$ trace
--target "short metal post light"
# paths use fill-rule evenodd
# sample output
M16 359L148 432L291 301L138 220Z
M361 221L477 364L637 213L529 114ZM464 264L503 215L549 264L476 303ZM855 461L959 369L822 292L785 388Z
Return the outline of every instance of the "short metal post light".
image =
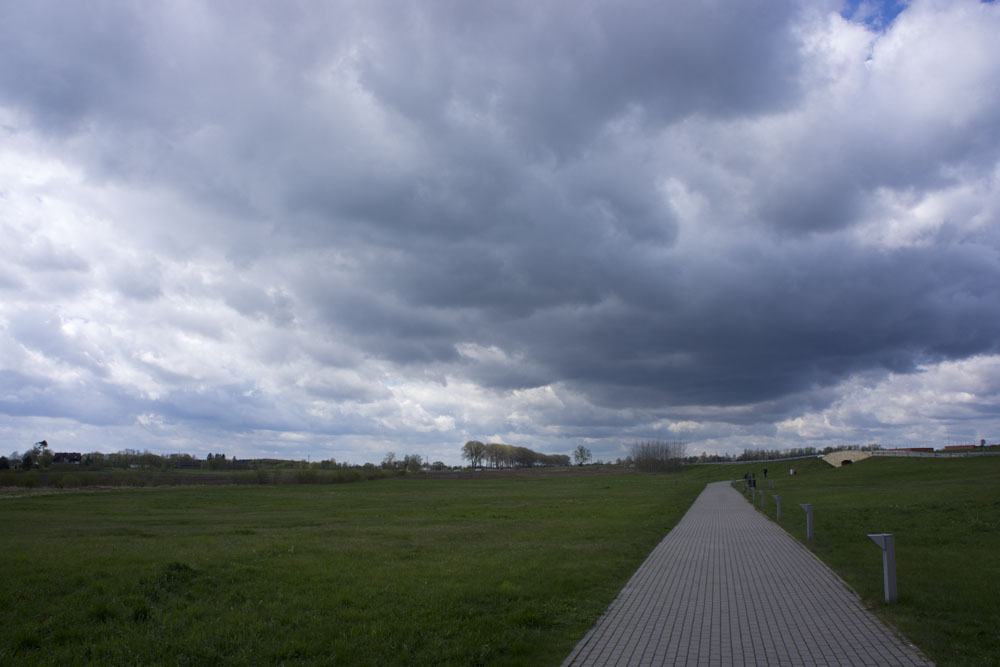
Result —
M765 492L762 490L759 491L760 499L760 505L763 510L765 507Z
M806 535L808 541L813 539L814 526L813 517L813 504L800 504L800 506L806 513Z
M896 580L894 546L894 538L893 534L868 534L868 537L882 549L883 560L884 595L886 603L895 603L898 599Z
M780 495L774 495L776 502L776 520L781 520L781 499Z

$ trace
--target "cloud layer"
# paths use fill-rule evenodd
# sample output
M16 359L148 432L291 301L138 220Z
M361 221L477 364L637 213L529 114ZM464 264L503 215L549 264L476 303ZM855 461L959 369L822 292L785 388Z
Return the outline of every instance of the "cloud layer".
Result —
M1000 324L1000 54L1000 7L992 3L918 0L903 8L769 0L720 11L708 2L673 8L650 2L320 3L276 7L266 3L8 4L0 12L0 338L0 430L12 451L45 437L60 448L205 452L377 461L387 449L455 462L466 438L499 440L561 453L586 440L599 458L616 458L637 438L684 438L696 452L844 443L1000 439L996 414Z

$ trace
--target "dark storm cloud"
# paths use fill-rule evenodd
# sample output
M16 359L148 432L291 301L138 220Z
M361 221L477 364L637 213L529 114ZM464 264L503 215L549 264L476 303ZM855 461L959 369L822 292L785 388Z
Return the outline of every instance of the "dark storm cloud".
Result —
M146 407L146 403L123 391L112 383L100 379L86 382L60 383L41 376L33 376L6 370L0 372L0 412L16 417L48 417L74 420L80 423L107 426L131 422L134 415Z
M638 107L654 125L691 113L738 114L780 107L796 95L795 39L790 25L798 8L790 2L750 2L721 11L709 4L662 5L632 1L615 3L517 3L450 7L440 12L419 3L384 17L380 28L394 37L377 41L361 65L364 81L378 98L406 116L424 122L428 129L440 128L444 106L457 102L488 116L510 133L508 138L531 155L551 151L559 158L578 155L609 120Z
M80 414L54 380L47 386L25 358L85 373L98 411L126 423L138 413L232 429L370 433L409 428L528 429L524 414L560 427L564 434L668 433L667 418L740 424L763 434L788 417L836 403L835 387L852 378L912 373L923 365L996 354L1000 308L996 176L1000 155L1000 65L988 46L997 6L966 3L977 20L924 1L868 25L845 22L858 8L795 2L657 4L631 2L402 3L147 5L6 5L0 18L0 109L8 137L32 137L31 150L68 166L46 197L85 190L80 219L52 205L17 227L17 254L0 265L0 286L18 287L49 305L5 309L3 334L25 351L4 361L25 384L16 414ZM523 403L502 414L468 416L444 399L450 382ZM42 175L27 184L12 217L31 207ZM525 398L517 390L554 388L559 392ZM95 325L86 331L66 325L89 316ZM87 224L109 228L91 240Z
M0 37L7 46L0 70L0 80L5 99L14 100L30 110L32 118L46 129L61 134L71 133L77 130L82 119L92 114L106 117L111 111L118 119L124 115L118 105L129 96L122 93L136 88L149 64L142 46L141 26L132 13L114 5L92 6L76 5L53 11L53 6L44 3L18 6L8 3L3 10Z
M623 404L704 404L727 405L753 404L834 384L851 374L876 367L899 373L912 372L918 363L996 352L997 338L992 314L1000 307L996 267L960 250L925 249L865 256L826 248L793 258L775 257L773 265L763 264L728 276L718 285L705 275L702 289L673 311L628 310L593 313L593 320L560 323L540 359L555 365L554 376L576 377L595 388L604 400ZM583 365L586 351L600 350ZM950 276L958 265L963 267L961 276Z

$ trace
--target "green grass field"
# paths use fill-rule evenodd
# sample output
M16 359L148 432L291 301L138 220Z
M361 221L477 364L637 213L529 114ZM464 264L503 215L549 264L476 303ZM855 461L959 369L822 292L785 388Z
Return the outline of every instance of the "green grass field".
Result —
M809 547L843 577L873 610L908 637L939 665L1000 665L1000 457L971 457L950 459L902 459L874 458L836 469L819 460L767 466L777 488L772 492L762 480L763 463L739 468L739 478L746 471L756 472L759 488L769 491L764 512L775 518L774 493L782 495L782 526L805 543L805 514L799 503L814 504L815 537ZM891 606L884 602L881 550L866 537L867 533L893 533L895 540L899 602ZM787 476L792 465L800 474Z
M3 547L0 551L0 664L293 663L350 664L559 664L707 482L762 471L764 463L734 466L695 466L673 476L613 473L572 476L396 479L346 485L206 486L104 490L7 490L0 497ZM784 504L783 528L804 539L804 514L796 504L809 501L815 505L816 537L812 546L871 606L940 664L1000 665L1000 637L997 630L1000 569L1000 459L873 459L837 470L818 460L767 464ZM882 604L881 552L864 536L871 531L896 534L900 604ZM769 496L766 511L773 517L775 504ZM789 478L789 464L801 473Z
M0 664L240 663L405 664L558 664L611 601L634 570L685 511L709 478L725 472L705 469L681 475L610 474L526 479L406 479L328 486L191 487L64 492L0 498L0 519L4 528L0 593Z

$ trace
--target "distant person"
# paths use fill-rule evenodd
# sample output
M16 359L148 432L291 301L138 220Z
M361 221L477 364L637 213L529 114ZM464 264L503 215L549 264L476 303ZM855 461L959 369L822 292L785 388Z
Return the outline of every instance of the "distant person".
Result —
M765 479L767 478L767 474L768 472L767 468L764 468L763 471L763 475Z

